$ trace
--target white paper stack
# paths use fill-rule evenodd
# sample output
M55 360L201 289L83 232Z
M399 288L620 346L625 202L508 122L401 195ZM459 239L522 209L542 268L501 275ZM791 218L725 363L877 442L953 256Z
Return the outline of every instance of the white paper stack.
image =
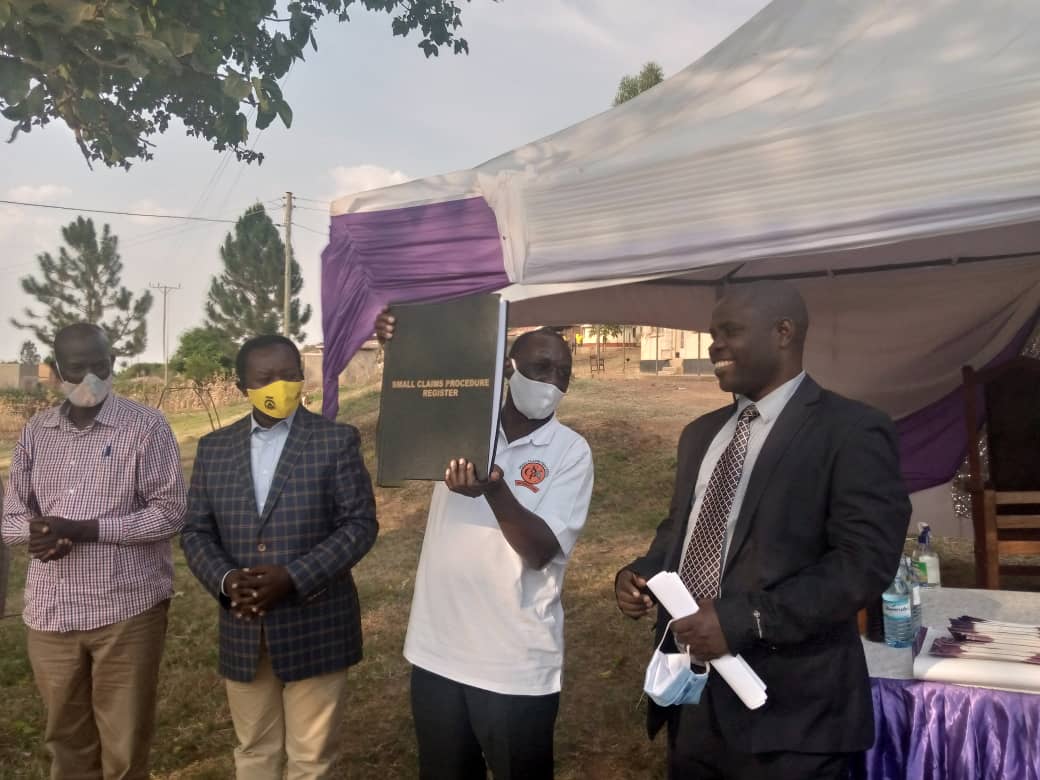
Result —
M754 710L764 705L767 699L766 685L740 655L734 656L728 654L711 661L711 667L717 671L748 708ZM676 572L661 572L647 581L647 585L657 599L673 618L681 618L695 613L699 610L696 602Z
M998 660L964 657L945 657L931 654L931 650L939 639L940 644L952 642L949 634L942 629L928 628L920 653L914 658L913 675L916 679L1032 693L1040 693L1040 666L1033 663L1024 663L1020 660Z

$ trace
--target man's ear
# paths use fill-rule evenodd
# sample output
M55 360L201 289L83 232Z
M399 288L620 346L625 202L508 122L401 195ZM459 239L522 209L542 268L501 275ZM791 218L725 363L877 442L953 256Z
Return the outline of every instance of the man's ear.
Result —
M794 342L797 328L793 321L789 318L784 318L777 321L775 326L779 341L779 345L783 348L787 348Z
M511 358L507 356L505 359L503 371L504 376L506 379L510 379L515 369L513 367L511 360Z

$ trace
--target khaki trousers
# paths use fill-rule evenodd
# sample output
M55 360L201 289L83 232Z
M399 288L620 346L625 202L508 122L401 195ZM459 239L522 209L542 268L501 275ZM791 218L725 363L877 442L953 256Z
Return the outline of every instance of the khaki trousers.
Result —
M51 632L28 630L28 653L34 676L46 709L45 745L52 758L51 780L145 780L149 777L148 758L154 728L157 683L167 624L168 600L128 620L89 631Z
M282 780L286 764L288 780L320 780L329 776L331 766L338 752L334 732L339 729L347 677L347 669L298 681L284 683L275 676L264 642L253 682L244 683L225 680L230 711L239 744L234 751L237 780Z

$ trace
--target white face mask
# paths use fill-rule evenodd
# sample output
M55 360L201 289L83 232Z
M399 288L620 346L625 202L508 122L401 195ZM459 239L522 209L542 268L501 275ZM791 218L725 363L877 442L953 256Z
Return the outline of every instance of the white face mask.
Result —
M71 405L84 408L90 408L100 405L110 394L112 387L112 377L111 372L106 379L102 380L92 373L88 373L80 383L76 384L64 380L61 374L60 367L56 365L59 377L62 381L61 389Z
M516 409L527 418L531 420L541 420L549 417L555 412L565 393L553 384L533 380L523 375L519 370L514 359L509 359L515 372L509 379L509 392Z

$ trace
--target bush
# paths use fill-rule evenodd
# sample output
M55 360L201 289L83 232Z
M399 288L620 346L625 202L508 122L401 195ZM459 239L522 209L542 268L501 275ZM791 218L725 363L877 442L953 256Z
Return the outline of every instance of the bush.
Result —
M145 377L162 377L164 372L164 367L162 363L148 362L137 362L130 365L118 373L118 378L123 379L133 379Z
M32 416L45 409L58 404L63 398L60 392L51 387L41 385L31 390L27 390L16 388L0 388L0 433L10 434L17 433Z

